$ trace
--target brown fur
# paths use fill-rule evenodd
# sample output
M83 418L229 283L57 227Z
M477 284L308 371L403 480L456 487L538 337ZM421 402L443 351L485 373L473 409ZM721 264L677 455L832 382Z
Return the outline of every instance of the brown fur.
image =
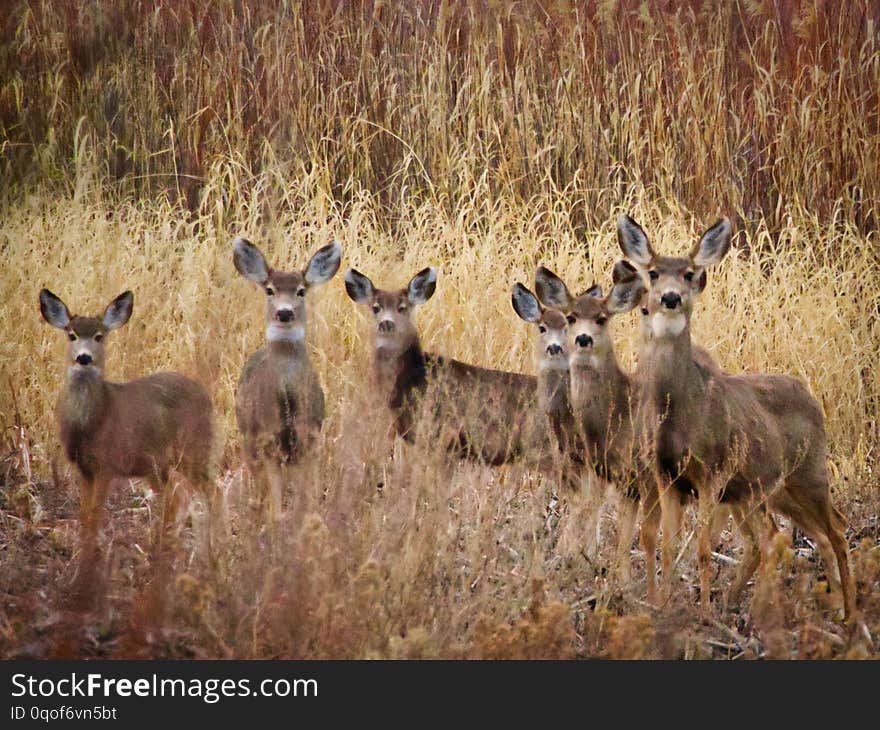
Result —
M663 560L664 583L669 586L681 514L677 488L693 489L697 493L700 516L698 544L702 604L708 608L712 517L720 500L730 505L746 540L746 554L728 599L734 600L756 569L772 526L764 522L763 503L787 516L817 540L831 579L842 590L847 617L854 615L855 599L840 515L831 505L826 462L827 451L822 410L800 381L786 376L734 376L700 363L691 344L690 321L694 302L706 284L706 267L718 262L729 247L730 227L724 220L708 231L687 258L660 257L655 255L638 225L625 217L620 224L621 249L641 270L649 286L647 306L653 333L642 337L640 419L660 486L664 533Z
M337 243L320 248L302 271L284 272L272 269L255 245L241 238L234 241L234 264L242 276L262 287L266 295L266 344L249 357L242 371L236 392L236 417L250 471L257 485L258 498L268 508L271 522L281 514L283 488L289 479L285 468L297 463L311 450L323 424L325 409L324 393L307 351L304 338L306 321L306 296L311 287L329 280L338 270L342 247Z
M530 448L536 430L534 425L537 408L537 382L533 376L483 368L440 356L423 353L418 334L411 317L412 309L433 294L433 279L423 300L415 300L408 289L394 291L378 290L362 275L350 270L346 275L347 288L352 299L371 308L378 320L374 336L374 370L377 385L392 412L396 433L407 440L442 448L460 457L495 465L518 459ZM427 269L414 278L427 277Z
M80 474L80 561L72 598L72 607L79 609L87 607L96 597L99 580L96 570L99 556L98 537L107 492L112 480L119 478L147 478L162 501L162 521L154 531L154 554L161 564L163 558L163 537L172 537L179 497L170 493L167 484L171 470L177 470L208 499L214 519L222 519L222 499L212 479L212 406L209 394L200 384L179 374L170 372L159 373L125 383L110 383L103 378L105 338L110 333L106 318L70 317L61 301L45 290L41 294L44 316L52 324L65 330L70 340L68 348L69 374L57 406L61 442L67 456L77 467ZM44 298L55 302L53 313L45 306ZM114 304L126 296L130 315L131 298L129 293L115 300ZM82 354L88 354L92 362L79 363Z

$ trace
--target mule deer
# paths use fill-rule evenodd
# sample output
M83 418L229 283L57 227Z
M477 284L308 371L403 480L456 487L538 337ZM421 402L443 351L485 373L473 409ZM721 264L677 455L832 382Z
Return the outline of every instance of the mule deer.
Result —
M305 345L306 295L310 288L329 281L339 269L342 252L341 243L333 242L316 251L303 271L284 272L272 269L256 246L240 237L233 242L235 267L242 276L263 288L266 295L266 344L251 355L243 368L236 394L236 419L243 439L246 458L263 502L267 501L271 520L280 516L284 481L284 466L296 463L312 445L324 419L324 395L317 375L313 368Z
M625 277L615 283L608 295L604 297L601 286L595 284L579 296L573 296L563 281L547 268L540 266L536 273L536 291L541 304L551 308L542 311L542 319L561 320L565 327L565 344L570 372L571 409L583 460L599 479L616 484L622 493L616 564L624 584L631 582L630 547L634 535L639 502L643 502L643 523L640 537L646 556L647 591L649 600L655 600L655 568L656 536L659 519L658 499L654 481L638 461L632 419L637 389L618 364L609 330L609 322L614 315L631 311L640 301L645 286L638 277Z
M532 376L483 368L423 352L412 316L413 311L430 299L435 290L437 274L434 268L425 268L413 277L406 288L398 290L376 289L370 279L352 268L345 273L345 284L348 295L354 302L369 307L375 318L374 343L374 366L377 383L384 394L394 419L394 428L399 436L410 442L423 439L428 443L435 442L458 456L497 466L521 456L530 446L537 403L536 379Z
M799 379L778 375L733 376L701 365L695 360L690 328L694 304L707 283L707 269L721 261L731 245L731 224L726 218L719 221L704 234L686 257L657 256L642 228L626 215L618 221L619 247L646 280L649 336L643 336L640 363L642 373L641 414L649 452L659 483L663 529L662 570L666 592L671 585L671 573L681 521L680 491L696 493L698 500L698 557L702 606L709 608L710 538L712 516L719 501L728 503L745 538L745 553L738 575L728 594L728 601L735 600L759 564L772 525L764 521L762 502L787 517L816 540L834 588L842 590L846 617L855 612L855 596L844 535L844 519L831 503L828 479L826 438L821 408Z
M162 503L162 519L154 533L154 549L161 558L163 536L174 527L178 500L167 486L170 470L178 470L209 502L209 521L222 520L222 496L212 478L212 402L204 386L178 373L162 372L124 383L115 383L104 380L105 349L109 333L125 324L132 314L133 296L128 290L109 303L101 317L72 316L62 300L45 288L39 295L42 316L51 326L64 330L69 340L67 350L68 374L58 405L60 436L67 457L75 464L80 474L80 561L74 592L84 602L96 577L94 571L99 556L98 535L108 488L114 478L147 478Z

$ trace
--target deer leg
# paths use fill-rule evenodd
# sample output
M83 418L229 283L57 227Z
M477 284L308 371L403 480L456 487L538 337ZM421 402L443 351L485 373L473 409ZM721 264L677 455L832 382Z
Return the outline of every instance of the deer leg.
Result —
M830 504L831 518L829 528L829 538L833 552L836 558L840 584L843 593L845 617L846 621L852 621L856 615L855 582L850 569L848 550L844 529L845 521L842 515L834 506Z
M267 479L267 515L270 522L274 524L280 519L282 511L283 493L283 489L285 481L283 468L280 464L273 462L265 464Z
M712 536L712 530L718 502L714 498L714 494L703 494L698 495L698 536L697 553L700 578L700 601L702 610L708 614L711 610L711 554L713 545Z
M659 497L661 510L661 525L663 533L661 555L661 600L668 600L671 595L674 565L676 557L682 522L683 508L681 496L675 488L668 483L659 487Z
M177 520L182 496L178 486L169 482L167 474L162 474L151 479L151 484L159 502L159 519L154 522L152 541L152 552L157 565L172 561L177 539Z
M98 567L100 560L100 551L98 543L98 535L101 524L108 485L108 480L101 478L83 478L80 487L80 553L78 566L72 587L70 605L71 610L79 612L87 610L93 606L100 591L98 576Z
M599 552L600 534L599 521L602 503L602 499L606 485L592 471L588 471L585 476L583 489L585 498L586 516L585 531L586 537L584 551L589 561L595 566L599 566Z
M758 568L766 547L766 541L761 539L763 514L756 513L753 506L740 504L735 504L731 508L737 527L744 541L742 561L737 572L736 576L727 593L725 601L725 611L738 602L743 590Z
M620 500L618 520L618 539L615 564L622 586L628 586L632 580L631 562L631 548L636 526L636 522L639 506L638 500L628 495L622 495Z
M646 589L648 602L657 605L657 572L656 559L657 537L661 521L661 510L659 496L656 485L652 483L650 488L642 489L641 494L642 521L640 531L640 543L645 555Z

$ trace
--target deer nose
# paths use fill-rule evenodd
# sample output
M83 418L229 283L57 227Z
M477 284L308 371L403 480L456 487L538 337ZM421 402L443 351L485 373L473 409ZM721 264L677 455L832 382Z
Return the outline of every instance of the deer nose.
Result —
M547 348L547 353L552 356L560 355L563 351L562 346L557 343L551 343Z
M591 336L584 334L579 334L575 339L575 343L580 347L587 347L592 346L593 340Z
M667 308L671 310L676 309L681 303L681 297L678 293L672 292L665 292L661 298L661 303Z
M92 356L87 353L79 353L76 358L76 362L80 365L85 366L91 364L93 360Z
M283 323L287 323L293 321L293 311L289 309L279 309L276 314L278 320Z
M395 323L391 320L382 320L378 325L378 329L379 333L384 334L389 334L393 333L395 329Z

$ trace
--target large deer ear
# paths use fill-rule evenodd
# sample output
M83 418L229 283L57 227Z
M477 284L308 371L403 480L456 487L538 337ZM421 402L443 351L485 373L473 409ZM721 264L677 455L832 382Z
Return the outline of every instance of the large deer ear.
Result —
M407 295L411 304L415 306L423 304L429 300L433 295L436 289L437 271L434 267L427 267L415 275L410 282L407 288Z
M616 282L605 301L605 307L610 314L618 314L630 311L638 305L646 288L644 283L641 277L637 276Z
M106 308L103 317L102 324L109 330L117 329L127 323L132 313L133 307L133 295L131 291L126 291L114 299Z
M64 329L69 325L71 319L68 308L62 300L49 290L44 288L40 292L39 297L41 314L46 321L53 327Z
M365 304L373 298L374 292L374 287L370 279L353 268L346 271L344 278L346 291L349 297L355 302L361 304Z
M243 277L261 286L265 285L269 277L269 267L263 255L255 245L243 238L238 237L233 241L234 253L234 264L236 268Z
M618 220L618 243L625 256L638 266L648 267L656 256L644 231L638 223L628 215L621 215Z
M304 278L307 284L312 285L325 283L335 275L340 266L342 251L341 242L335 241L317 250L311 258L304 272Z
M525 321L533 323L539 321L542 315L542 309L540 304L535 296L530 290L520 283L516 283L513 288L511 298L513 307L518 316Z
M535 275L535 286L537 297L543 305L556 309L566 309L571 305L573 298L564 282L556 275L544 266L539 266Z
M705 232L690 254L693 265L697 268L705 268L719 263L729 250L731 242L732 225L726 217L718 221Z

